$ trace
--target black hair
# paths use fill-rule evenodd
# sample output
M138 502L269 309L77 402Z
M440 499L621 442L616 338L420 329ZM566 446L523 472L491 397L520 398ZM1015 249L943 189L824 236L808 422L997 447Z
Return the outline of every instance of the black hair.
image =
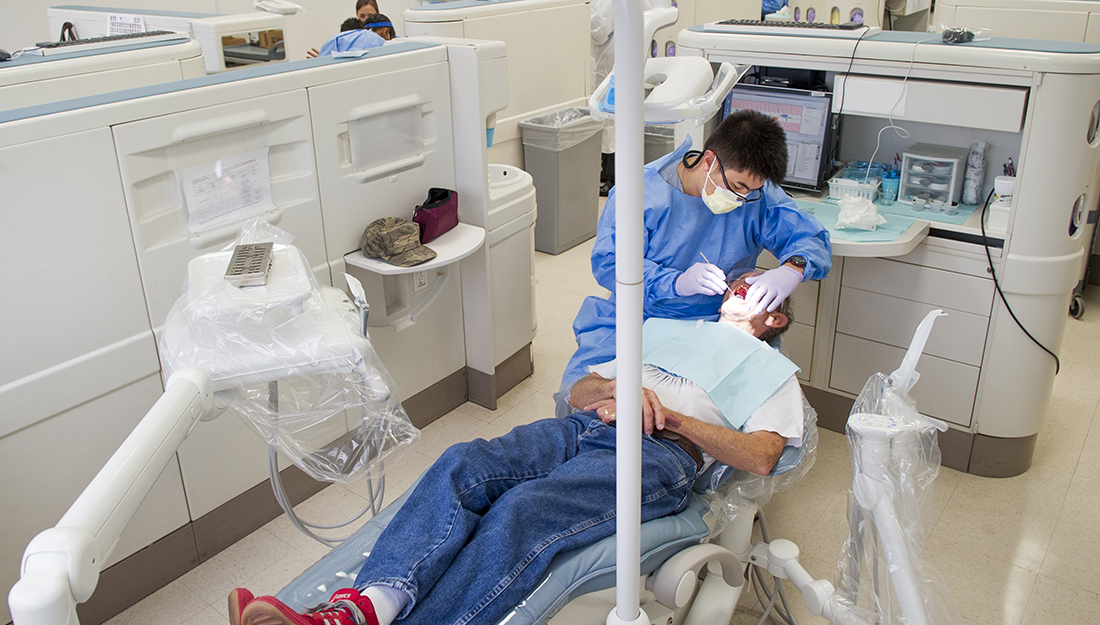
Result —
M727 116L705 142L704 150L712 150L718 157L723 168L741 171L769 180L778 185L782 183L786 175L788 156L785 132L774 118L752 110L741 110Z
M392 21L386 16L380 13L376 13L368 16L364 21L363 28L371 29L373 23L387 22L392 24ZM397 36L395 30L392 26L380 27L386 29L388 32L390 40L391 39Z
M357 0L355 7L355 11L357 12L364 6L368 5L372 6L377 13L379 10L378 5L376 0Z
M354 30L358 30L363 28L363 22L357 18L353 17L347 19L341 24L340 31L342 32Z

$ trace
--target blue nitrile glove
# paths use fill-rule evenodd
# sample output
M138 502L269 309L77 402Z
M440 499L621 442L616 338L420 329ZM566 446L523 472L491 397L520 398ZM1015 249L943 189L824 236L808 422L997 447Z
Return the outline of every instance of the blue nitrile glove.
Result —
M803 279L803 274L790 267L785 265L769 270L760 275L746 278L745 282L751 285L746 294L745 300L755 314L759 314L766 308L768 312L774 311L785 299L791 295Z
M726 289L725 274L717 266L707 263L696 263L678 277L675 283L675 292L681 296L686 296L698 294L713 295L723 294Z

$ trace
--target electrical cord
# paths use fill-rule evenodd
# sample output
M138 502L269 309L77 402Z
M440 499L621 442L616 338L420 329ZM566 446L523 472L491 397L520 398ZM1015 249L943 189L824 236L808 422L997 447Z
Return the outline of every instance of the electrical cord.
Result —
M917 48L921 43L926 43L939 40L940 36L917 41L913 47L910 61L897 98L888 111L888 115L889 125L881 128L877 136L876 143L876 147L871 157L868 161L869 164L864 179L864 184L867 184L871 167L870 164L873 163L881 146L881 137L883 132L888 129L893 129L896 135L902 139L906 139L910 137L909 131L895 124L892 115L897 106L901 101L905 94L906 85L915 64L915 56Z
M74 24L67 21L63 23L58 41L74 41L78 40Z
M850 74L853 67L857 49L859 44L870 29L863 29L863 31L857 39L853 47L848 68L845 72L844 84L846 85L847 78ZM842 91L840 100L837 111L837 115L838 117L843 114L843 106L846 93L846 90Z
M994 192L995 191L991 190L983 206L980 222L983 244L986 254L990 273L993 279L996 291L1008 312L1017 325L1032 342L1054 358L1056 369L1055 376L1060 372L1060 361L1059 357L1041 343L1027 330L1011 308L1001 288L994 268L985 227L985 219L988 208Z

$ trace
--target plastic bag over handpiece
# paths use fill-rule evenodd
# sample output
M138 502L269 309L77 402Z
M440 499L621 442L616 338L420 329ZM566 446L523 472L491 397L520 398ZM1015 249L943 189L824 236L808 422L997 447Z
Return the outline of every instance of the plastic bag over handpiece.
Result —
M279 241L290 241L290 235L255 219L244 226L237 241L227 249L190 260L184 293L169 312L161 336L161 358L165 379L179 369L194 366L207 371L214 383L216 404L239 415L260 437L290 458L295 465L317 480L346 483L380 475L421 436L401 406L395 385L369 341L359 331L359 314L344 292L318 283L304 254L296 247ZM266 285L237 287L223 279L235 244L256 242L274 241Z
M879 373L871 377L855 401L846 429L854 479L847 498L850 533L839 556L835 580L837 591L830 603L835 622L862 622L901 625L950 625L963 623L944 578L920 557L931 525L932 486L940 467L941 455L937 443L937 430L946 430L946 424L920 414L908 392L917 377L915 367L934 319L944 312L932 311L922 323L900 368L889 376Z
M804 477L815 463L818 441L817 414L803 395L804 425L800 448L786 448L772 472L764 476L720 465L717 471L708 471L696 481L695 491L706 491L702 496L709 502L711 511L705 519L713 537L717 535L731 522L741 515L753 516L776 494L792 486Z
M941 22L933 28L934 32L941 34L943 42L949 44L962 44L974 42L988 41L992 39L992 30L988 28L974 28L954 26Z

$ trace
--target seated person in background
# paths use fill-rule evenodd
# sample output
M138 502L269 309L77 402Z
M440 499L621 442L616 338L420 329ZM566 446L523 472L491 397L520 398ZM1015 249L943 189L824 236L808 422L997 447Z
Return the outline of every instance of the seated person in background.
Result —
M356 18L350 18L342 24L342 32L338 35L325 42L316 56L328 56L336 52L363 50L380 46L384 44L386 40L371 30L362 28L362 23Z
M230 625L389 625L398 619L403 624L444 625L450 624L493 625L540 583L555 554L589 545L615 533L616 490L614 410L614 382L590 377L575 396L589 391L598 409L518 426L502 437L453 445L429 468L378 539L350 589L336 590L329 602L299 614L274 597L256 597L240 587L229 595ZM793 365L786 360L786 377L770 362L783 357L754 338L787 325L788 316L780 312L753 314L742 298L747 285L737 280L723 310L723 323L708 323L696 328L711 342L715 333L728 336L747 353L735 354L726 347L712 355L733 362L728 378L739 379L745 405L740 408L754 423L761 412L782 423L798 423L790 432L783 424L743 433L665 408L658 393L646 392L646 432L642 442L642 520L646 521L683 510L702 465L699 449L731 466L765 474L772 469L789 437L800 437L803 411ZM697 322L672 322L692 325L671 332L680 346L694 331ZM676 439L659 434L664 428L680 434ZM771 387L757 367L772 373Z
M363 22L363 28L373 31L387 41L394 39L397 35L390 19L386 16L377 12L367 17Z
M356 5L356 17L361 21L365 22L368 16L380 13L376 0L357 0Z
M342 23L340 31L343 32L350 30L357 30L363 27L362 23L370 16L379 12L376 0L357 0L355 7L358 24L355 24L350 18ZM315 58L321 54L317 48L312 48L306 52L306 58Z

